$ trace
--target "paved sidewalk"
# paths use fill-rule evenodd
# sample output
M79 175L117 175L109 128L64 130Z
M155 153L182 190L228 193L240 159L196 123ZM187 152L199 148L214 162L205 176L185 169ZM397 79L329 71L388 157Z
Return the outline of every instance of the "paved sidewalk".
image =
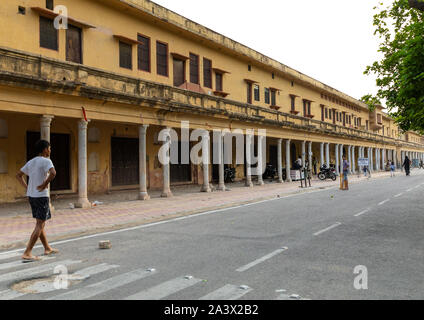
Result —
M269 199L281 196L326 188L339 187L339 182L312 180L312 188L300 189L300 182L296 182L279 184L274 182L266 182L265 186L256 186L247 189L241 182L230 185L231 191L224 192L202 193L198 192L201 186L179 187L173 189L174 197L162 199L159 192L151 192L152 199L148 201L119 201L121 198L136 199L137 192L131 191L91 198L90 200L105 201L103 205L84 210L64 208L75 199L64 199L52 202L56 208L52 220L47 222L46 227L47 237L52 241L139 225L196 213ZM0 207L0 249L19 247L24 247L34 227L34 222L27 203L19 203L10 205L4 205ZM368 180L362 176L352 175L349 183L356 183ZM372 179L381 178L390 176L389 172L373 173Z

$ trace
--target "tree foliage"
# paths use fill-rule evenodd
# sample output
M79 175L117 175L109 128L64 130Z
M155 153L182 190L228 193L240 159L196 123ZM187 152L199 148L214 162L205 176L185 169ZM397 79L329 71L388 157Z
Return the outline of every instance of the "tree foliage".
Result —
M379 50L383 56L382 61L376 61L363 72L368 75L373 73L377 75L376 83L378 88L377 96L367 95L362 98L372 109L381 100L385 100L388 110L403 131L413 130L424 134L424 11L420 10L420 4L424 4L424 0L393 0L389 6L384 7L384 3L380 3L380 6L375 8L379 12L374 15L375 34L381 39ZM415 2L412 9L410 2Z

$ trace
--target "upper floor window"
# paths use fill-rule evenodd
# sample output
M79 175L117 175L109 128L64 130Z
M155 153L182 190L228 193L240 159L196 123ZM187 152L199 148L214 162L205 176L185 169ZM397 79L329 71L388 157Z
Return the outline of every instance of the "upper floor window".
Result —
M66 60L69 61L77 63L82 64L82 31L80 28L70 25L68 25L68 29L66 31Z
M58 50L58 30L54 27L54 23L52 19L49 19L42 16L40 16L39 25L40 23L40 47L41 47L53 50Z
M291 111L295 111L295 98L297 97L293 96L290 96L291 100Z
M138 69L142 71L150 72L151 71L150 42L150 38L140 35L138 35L138 39L137 39L139 43L138 46Z
M168 76L168 45L164 43L157 41L157 74L160 75L164 76Z
M248 82L250 83L247 83L247 103L252 104L252 83Z
M195 84L199 84L199 56L194 54L190 53L190 82Z
M223 75L220 73L216 73L216 91L218 91L222 92L223 90Z
M119 41L119 51L120 57L119 55L120 62L120 66L121 68L132 69L132 45Z
M50 10L54 10L54 5L53 0L46 0L46 8Z
M204 58L203 61L203 69L204 83L204 87L211 88L212 88L212 61L208 59Z
M311 115L311 102L307 100L303 100L303 116L306 116L304 117Z
M271 89L270 92L271 90L271 104L272 106L276 106L276 90Z
M264 94L265 102L266 104L270 104L270 90L269 88L265 88L265 96Z
M255 101L260 101L260 89L259 85L254 85L254 97Z
M325 118L328 119L328 108L325 108Z

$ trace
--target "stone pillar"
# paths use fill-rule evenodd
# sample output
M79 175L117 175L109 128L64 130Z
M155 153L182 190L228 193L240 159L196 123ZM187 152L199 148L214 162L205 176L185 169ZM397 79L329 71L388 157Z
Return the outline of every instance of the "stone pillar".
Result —
M381 158L382 162L381 160L382 164L382 170L385 171L386 161L386 149L382 149L382 160Z
M278 139L278 181L279 183L283 183L283 179L282 162L282 139Z
M306 155L306 141L302 141L301 148L302 153L301 157L302 161L302 167L305 167Z
M139 179L140 181L139 200L149 200L150 196L148 195L147 186L147 160L146 141L146 137L148 125L140 125L139 128Z
M340 153L339 157L340 161L339 159L340 168L339 171L340 169L340 175L343 171L343 158L344 146L343 144L338 148L340 148L339 153Z
M292 182L291 177L291 167L290 158L291 160L290 152L290 148L291 140L286 140L286 182Z
M326 145L326 165L328 169L330 166L330 145L328 142Z
M87 172L87 133L88 121L80 120L78 123L78 201L75 205L76 208L90 208L91 204L88 200Z
M311 173L312 171L312 160L313 156L312 151L312 143L314 142L309 142L308 145L308 160L309 164L308 171L309 169Z
M54 117L54 116L47 115L43 115L40 119L40 139L43 140L48 141L50 144L51 136L51 123ZM52 211L54 211L54 209L51 199L49 203L50 209ZM50 196L50 184L48 187L49 194Z
M202 192L210 193L211 191L209 180L209 175L210 155L209 157L210 151L210 138L209 131L207 131L203 134L202 139L202 156L203 178L203 185L201 189L201 193Z
M370 147L368 147L368 151L369 167L369 171L371 172L375 171L373 169L373 161L372 148Z
M170 132L170 128L166 128L165 131L165 141L163 141L163 145L168 144L170 148L161 148L161 155L162 159L166 159L169 160L162 164L163 176L163 190L161 196L161 197L166 198L172 197L173 195L170 188L170 149L172 141L171 139Z
M352 165L353 167L352 160L352 146L349 145L348 148L348 156L349 166L350 164L349 169L349 174L352 174Z
M224 135L221 130L219 132L218 151L220 160L219 167L219 183L218 190L222 191L226 191L225 181L224 170L225 166L224 155Z
M355 148L357 147L353 146L352 145L351 154L351 158L352 162L351 163L352 173L356 174L355 173L357 172L356 167L356 161Z
M253 136L251 135L246 135L246 181L245 185L250 188L254 186L253 185L251 177L251 171L252 153L253 151L252 146L252 142ZM248 140L250 143L249 145L247 142Z
M336 164L335 162L336 175L340 175L339 168L339 144L336 144L335 147L335 156Z
M259 186L263 186L264 185L263 176L263 155L262 151L263 143L263 136L258 135L258 139L257 137L258 143L257 149L258 151L258 160L257 167L258 173L257 171L258 180L258 184Z
M325 159L324 150L324 143L320 143L320 167L324 165L325 164L324 160L325 162L324 157Z

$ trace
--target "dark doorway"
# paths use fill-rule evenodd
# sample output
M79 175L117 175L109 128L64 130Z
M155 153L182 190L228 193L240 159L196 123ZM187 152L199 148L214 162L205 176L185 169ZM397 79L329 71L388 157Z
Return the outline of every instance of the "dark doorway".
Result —
M52 151L51 155L51 159L56 170L57 174L55 178L51 184L51 191L58 191L69 190L71 189L70 182L70 134L58 134L52 133L50 138ZM27 159L28 161L32 159L37 156L34 146L35 147L36 141L40 140L40 132L27 132Z
M135 138L112 138L111 142L112 172L112 186L139 185L139 140Z
M67 30L66 33L66 60L69 61L77 63L82 64L82 36L81 29L77 27L70 25L69 25Z
M279 167L278 166L278 147L274 145L270 145L269 148L269 164L270 164L275 168Z
M171 183L177 183L192 182L191 164L181 164L181 141L179 141L178 144L178 151L179 149L178 156L178 163L180 164L171 164L170 167L170 175Z
M173 58L173 72L174 82L174 86L178 87L185 83L185 61Z

